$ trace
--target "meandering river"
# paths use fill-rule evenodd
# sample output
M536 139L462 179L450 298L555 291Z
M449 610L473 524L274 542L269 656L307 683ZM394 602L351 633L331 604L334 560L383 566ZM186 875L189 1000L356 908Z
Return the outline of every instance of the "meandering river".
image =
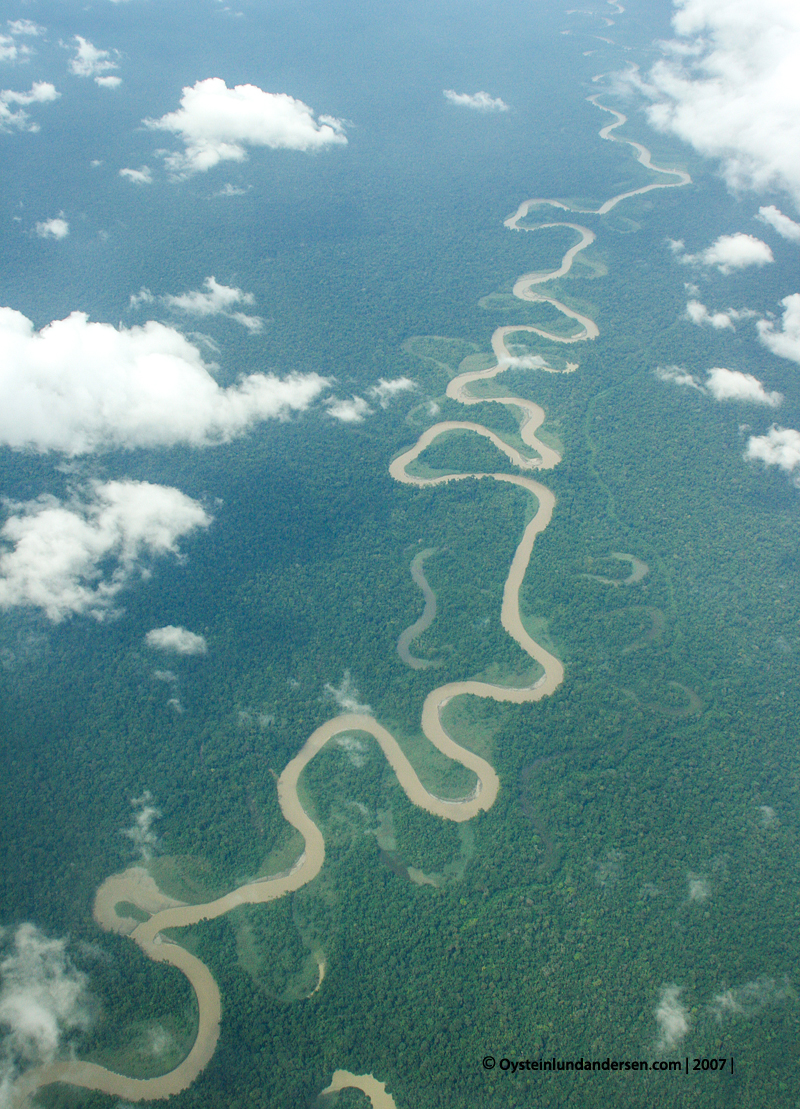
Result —
M106 880L97 892L93 916L104 929L131 936L149 958L176 966L190 981L197 997L199 1017L197 1038L185 1060L168 1074L146 1079L132 1079L91 1062L61 1061L26 1073L15 1083L11 1104L25 1106L38 1089L55 1082L67 1083L133 1101L165 1099L190 1086L212 1057L218 1042L222 1009L219 989L208 967L180 945L164 937L165 930L184 927L221 916L237 906L272 901L303 887L319 874L326 854L323 833L302 807L297 788L301 772L326 744L341 733L366 732L375 738L411 802L435 815L462 823L493 806L500 784L491 764L455 742L442 725L441 712L452 698L467 695L503 702L530 703L550 695L565 678L562 663L529 635L520 608L520 592L536 537L549 525L556 502L551 490L526 474L451 474L426 479L409 474L407 468L438 436L456 429L485 436L523 472L550 470L561 461L560 454L535 436L546 414L535 402L513 396L477 397L468 390L473 382L495 377L512 366L529 365L533 369L556 373L541 359L517 359L506 347L507 336L527 331L551 341L570 344L593 340L600 334L594 321L556 299L537 292L534 287L567 275L577 255L591 245L596 234L579 224L549 222L527 227L521 223L535 208L543 206L601 216L627 198L657 189L690 184L689 174L654 166L646 146L613 135L627 117L598 103L596 95L589 101L616 118L599 132L601 138L626 143L636 151L638 162L652 171L678 178L669 182L656 182L611 198L595 210L577 210L558 200L532 199L523 202L504 225L512 231L534 231L544 227L564 226L577 232L581 238L565 254L558 269L548 273L526 273L515 282L514 294L519 300L547 302L580 328L566 337L528 325L500 326L491 337L496 364L486 369L461 373L448 384L447 395L465 405L493 403L511 407L520 412L520 438L532 454L523 454L481 424L446 420L426 430L414 446L391 461L390 475L399 482L420 486L433 486L470 477L486 477L526 489L537 502L535 514L525 528L510 567L503 594L501 620L503 627L543 672L532 684L516 688L466 679L434 688L424 702L421 724L425 736L440 752L474 772L476 784L468 796L458 799L439 798L425 788L394 737L371 716L350 713L337 716L319 727L285 768L278 782L278 798L284 817L303 837L304 849L292 869L283 874L250 882L209 903L184 905L164 896L144 869L137 866ZM355 1085L370 1096L374 1109L396 1109L396 1102L377 1078L336 1071L326 1093ZM115 905L128 901L149 915L144 923L118 914ZM564 373L578 368L569 362Z

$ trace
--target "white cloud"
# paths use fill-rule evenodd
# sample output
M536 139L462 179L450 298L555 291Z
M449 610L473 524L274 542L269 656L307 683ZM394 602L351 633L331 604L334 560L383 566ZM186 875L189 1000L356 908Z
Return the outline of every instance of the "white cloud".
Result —
M717 401L736 400L760 404L776 408L782 403L783 397L779 392L766 392L763 385L752 375L723 368L714 368L708 371L707 386L708 390Z
M207 643L203 636L192 632L180 626L169 625L161 628L153 629L146 634L145 641L147 646L156 649L176 653L180 655L203 655L207 653Z
M671 249L679 258L681 262L687 264L694 263L709 266L714 266L723 274L727 275L735 271L754 265L760 267L774 261L772 251L767 244L751 235L742 233L737 234L720 236L710 247L698 254L680 254L684 244L679 240L670 242Z
M98 76L94 78L96 84L101 87L111 89L118 88L122 83L122 79L117 76L107 75L109 76Z
M6 62L27 61L33 52L27 45L19 45L9 36L0 33L0 62Z
M196 530L210 526L211 518L200 504L173 488L133 481L114 481L105 483L93 482L88 489L64 503L49 495L21 504L9 504L10 514L0 531L0 609L23 606L42 608L50 620L59 622L71 614L87 613L99 619L112 612L116 596L137 576L148 574L147 563L155 556L178 553L178 540Z
M226 183L223 188L214 194L216 197L229 197L245 195L250 190L239 186L235 186L230 183Z
M406 376L391 380L379 379L379 383L370 389L369 395L380 404L381 408L387 408L392 399L404 392L416 389L416 383Z
M70 60L69 67L71 72L77 76L98 78L109 70L118 69L118 64L113 60L110 52L96 47L81 36L77 35L73 38L77 45L75 56Z
M36 223L36 232L39 237L44 238L50 238L58 240L65 238L69 233L69 224L67 220L63 218L63 213L58 217Z
M139 170L127 167L119 170L119 176L127 179L136 184L143 185L147 185L152 184L153 179L152 172L149 167L145 165L140 167Z
M9 30L12 35L21 35L38 36L44 33L45 29L29 19L20 19L18 20L8 20L7 23Z
M21 93L10 90L0 90L0 130L5 130L10 127L14 127L34 133L40 129L38 123L30 123L28 114L23 110L25 106L36 104L51 102L60 96L53 85L47 82L34 82L29 92ZM16 111L12 110L11 105L20 105Z
M443 90L443 94L448 101L453 104L484 112L503 111L509 110L509 106L500 98L493 98L484 91L480 91L475 94L460 94L451 89Z
M785 239L795 242L800 242L800 225L782 212L774 205L760 207L756 218L772 227Z
M372 413L367 402L364 398L354 395L349 399L343 399L331 398L325 402L330 416L344 423L358 423L363 422L365 416Z
M800 294L792 294L782 299L781 303L784 307L781 329L776 331L774 322L770 320L760 320L757 325L760 339L773 353L781 357L800 363Z
M657 1050L671 1050L675 1048L690 1030L689 1012L680 1001L681 988L673 984L662 988L659 1003L655 1011L656 1020L659 1027L659 1034Z
M66 941L49 939L31 923L24 923L16 929L12 948L0 963L0 1027L5 1031L0 1046L0 1105L11 1105L11 1086L20 1071L52 1062L75 1031L87 1029L91 1022L92 1003L88 993L86 976L75 968L66 955Z
M707 878L690 872L687 877L688 893L688 901L704 903L711 895L711 886Z
M733 320L733 312L720 312L710 313L704 304L697 300L690 300L687 304L686 314L689 320L698 325L706 324L718 330L727 328L734 329Z
M752 375L719 367L710 369L704 386L686 370L679 366L657 367L655 374L661 381L695 389L705 395L709 394L718 401L735 400L777 407L783 402L783 395L777 392L766 392L761 382Z
M800 64L800 8L794 0L762 0L761 4L742 0L677 0L673 26L683 40L678 49L666 44L666 57L652 68L646 80L634 82L653 102L648 111L650 122L658 129L675 133L701 153L721 160L725 177L732 187L762 190L776 187L786 190L800 203L800 82L796 79Z
M263 318L232 310L237 305L252 305L256 301L252 293L245 293L240 289L219 284L213 275L204 280L204 291L191 291L177 296L167 295L161 298L166 305L192 315L205 316L221 314L233 319L253 333L260 332L263 328Z
M329 683L325 684L324 691L327 696L332 697L342 713L372 714L372 708L367 704L359 703L359 692L350 674L349 670L345 670L341 684L338 688Z
M765 436L752 436L748 441L744 456L748 461L759 460L769 466L776 465L788 473L792 473L800 467L800 434L797 430L781 428L773 425Z
M223 390L212 377L197 347L174 329L151 320L140 327L125 328L90 322L85 314L77 312L36 332L30 319L9 308L0 308L0 443L16 449L54 450L73 456L111 447L153 447L184 443L200 446L229 441L265 419L282 418L306 409L328 385L318 374L293 374L282 380L272 375L254 374Z
M704 393L704 389L688 371L676 365L664 367L659 367L654 371L659 380L681 386L686 386L697 390Z
M782 1003L787 1000L796 1000L797 995L786 976L780 984L771 978L763 976L747 982L743 986L730 988L714 996L710 1008L720 1022L727 1017L740 1016L751 1018L768 1006Z
M152 829L153 822L161 817L162 813L152 805L153 797L149 790L145 790L142 796L130 799L135 813L133 826L122 830L122 834L131 840L139 854L140 858L145 861L151 859L159 838Z
M248 146L311 151L337 144L347 144L343 122L328 116L315 117L312 108L288 95L269 93L253 85L240 85L229 89L221 78L208 78L182 90L180 109L155 120L144 120L148 127L177 134L184 143L185 151L167 156L166 163L173 176L180 178L198 172L204 172L227 160L244 161Z

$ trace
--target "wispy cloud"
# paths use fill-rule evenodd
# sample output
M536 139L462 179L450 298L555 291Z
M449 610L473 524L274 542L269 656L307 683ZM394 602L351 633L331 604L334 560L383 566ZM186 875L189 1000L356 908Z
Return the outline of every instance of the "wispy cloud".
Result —
M454 90L443 90L444 97L452 104L483 112L503 112L509 110L509 106L500 98L493 98L483 90L474 94L458 93Z
M134 822L130 827L123 829L121 833L132 842L141 860L150 860L158 843L158 838L152 827L154 821L161 818L162 814L153 804L154 799L149 790L145 790L141 797L131 798L131 804L134 810Z
M800 243L800 225L785 214L774 205L760 207L756 218L772 227L785 239Z
M44 34L45 29L29 19L19 19L17 20L8 20L7 24L9 31L12 35L37 36Z
M728 988L715 995L709 1008L719 1022L734 1017L752 1018L769 1006L781 1004L789 1000L797 1000L797 994L786 976L779 982L772 978L763 976L736 987Z
M211 169L223 161L244 161L249 147L311 151L347 143L344 121L323 115L318 117L308 105L286 94L267 93L255 85L239 85L229 89L222 78L209 78L182 89L181 108L160 118L143 121L150 129L172 132L182 140L185 150L166 156L166 164L173 177L180 178Z
M150 185L153 181L153 177L152 172L148 166L144 165L137 169L126 167L119 170L119 175L135 184L142 185Z
M694 376L682 367L676 365L656 367L655 374L661 381L681 386L689 387L704 393L703 387L695 380Z
M382 408L387 408L393 399L402 393L414 390L418 387L414 381L406 377L402 377L390 380L380 379L378 383L369 390L370 397L379 403Z
M29 1068L50 1063L68 1046L74 1033L88 1029L91 1023L93 1006L87 987L87 977L75 968L67 955L65 939L48 939L34 924L26 923L17 927L12 940L9 933L0 931L0 939L5 940L6 950L0 965L0 1027L5 1031L0 1044L0 1105L10 1105L12 1084L18 1075Z
M677 1047L690 1030L690 1016L689 1011L680 1001L681 988L674 984L662 986L658 1005L655 1011L655 1016L659 1031L657 1045L657 1050L664 1051L670 1051Z
M691 902L697 902L702 903L709 899L711 895L711 885L708 879L704 876L690 872L687 876L687 899Z
M364 398L354 395L349 399L331 398L325 402L328 414L335 419L344 423L361 423L372 411Z
M340 686L335 688L331 683L326 683L324 687L325 694L333 699L342 713L371 714L372 710L370 706L359 701L359 692L350 674L349 670L345 670Z
M196 290L177 295L165 295L159 298L162 303L171 308L190 315L201 316L222 315L234 320L252 333L259 333L263 328L264 322L261 317L247 314L236 308L241 305L249 306L255 303L255 296L238 288L218 283L213 275L205 278L203 291ZM142 293L150 293L147 289ZM150 303L154 298L150 295Z

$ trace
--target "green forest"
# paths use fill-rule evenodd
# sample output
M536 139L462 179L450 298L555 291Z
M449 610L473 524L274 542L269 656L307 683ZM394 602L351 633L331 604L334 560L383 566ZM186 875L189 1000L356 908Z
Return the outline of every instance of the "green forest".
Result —
M526 706L462 697L447 706L443 722L456 740L494 765L502 785L494 807L461 826L429 815L409 802L375 741L363 732L330 744L304 771L299 796L326 838L325 868L313 883L271 904L243 906L172 936L209 966L222 992L223 1017L218 1050L197 1081L169 1102L176 1109L351 1109L369 1104L357 1090L319 1098L337 1068L379 1077L402 1109L550 1107L793 1107L798 1103L798 956L800 836L798 490L782 472L743 460L747 434L764 434L775 414L658 379L657 367L678 364L699 376L715 365L754 372L785 395L781 423L800 420L800 395L791 366L766 352L749 324L720 334L687 321L685 276L666 240L707 242L752 214L687 148L653 133L634 111L620 134L651 145L655 163L687 166L694 184L631 198L605 216L578 216L598 238L546 292L598 322L599 339L568 346L520 333L518 354L539 354L556 370L576 360L575 373L510 368L474 395L516 394L545 408L540 437L564 456L555 469L534 474L558 499L551 523L535 542L520 601L526 629L565 664L565 680L552 696ZM574 231L507 232L501 221L527 195L579 196L589 206L653 180L625 145L597 138L607 120L588 104L591 58L539 137L536 189L514 162L507 181L471 184L462 166L445 196L449 155L433 162L427 193L407 194L425 159L390 187L362 175L315 230L296 207L282 225L274 197L265 220L248 197L215 231L271 313L265 337L225 335L220 382L264 367L335 375L340 394L365 394L378 378L410 377L415 386L354 425L338 424L320 407L211 449L109 451L98 462L103 474L171 484L208 506L215 522L127 589L118 619L51 622L31 608L0 612L0 844L1 940L24 920L67 940L70 962L86 974L95 1008L90 1027L73 1037L77 1055L139 1078L167 1072L187 1054L197 1030L196 1000L186 978L93 922L92 899L105 877L144 864L166 894L195 904L293 865L303 845L279 809L275 780L314 730L339 710L332 689L348 688L401 743L429 791L458 799L473 789L474 775L434 751L420 733L421 707L433 687L471 678L521 685L539 672L499 623L505 580L535 501L525 491L484 477L420 489L392 481L388 464L437 421L471 420L520 448L518 410L489 402L463 407L445 394L466 358L492 365L491 332L504 324L571 329L554 311L510 296L519 275L557 267ZM733 1058L735 1073L513 1074L481 1066L485 1055L501 1058ZM454 431L427 448L415 466L421 475L514 472L488 439ZM707 276L705 298L771 312L792 285L794 260L775 249L776 264L758 278ZM69 489L70 475L46 457L1 450L5 496L11 503ZM436 618L410 649L436 666L413 671L398 657L397 638L423 611L409 565L426 547L425 575L438 600ZM166 657L145 646L146 631L174 623L206 637L207 655ZM691 1027L678 1048L659 1044L655 1011L668 987L677 987ZM158 810L152 856L144 861L124 834L146 789ZM54 1085L37 1096L42 1106L111 1109L115 1099ZM202 237L206 219L186 189L172 247ZM171 289L179 287L180 251L165 252ZM115 311L108 292L97 294L97 310ZM131 262L124 289L140 281Z

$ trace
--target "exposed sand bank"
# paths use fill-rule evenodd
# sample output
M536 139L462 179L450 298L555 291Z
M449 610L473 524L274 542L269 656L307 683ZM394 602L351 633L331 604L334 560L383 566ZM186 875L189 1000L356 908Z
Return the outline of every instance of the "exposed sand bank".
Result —
M364 1075L358 1076L343 1070L336 1070L331 1083L322 1093L323 1095L338 1092L345 1088L356 1088L361 1090L369 1097L374 1109L397 1109L396 1103L393 1097L387 1093L385 1083L378 1082L372 1075Z

